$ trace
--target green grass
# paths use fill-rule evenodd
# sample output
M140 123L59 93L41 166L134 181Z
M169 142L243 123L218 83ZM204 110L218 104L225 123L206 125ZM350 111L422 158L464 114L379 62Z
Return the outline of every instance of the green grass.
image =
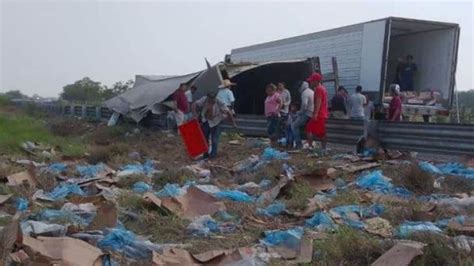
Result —
M57 137L50 133L44 120L21 114L8 113L4 112L0 112L0 151L10 154L16 154L21 152L20 144L26 141L40 142L52 146L59 146L62 152L62 154L75 157L83 155L86 150L84 143L80 138L69 138Z
M333 197L329 205L331 208L343 205L359 204L359 201L358 192L353 190L344 190L346 191L339 192Z
M303 181L299 181L301 182L296 182L292 184L288 192L289 200L288 198L287 205L289 209L302 210L306 208L309 199L314 196L314 191L312 190L310 185L307 182Z
M176 183L180 185L183 185L188 181L196 180L199 177L190 170L185 168L174 168L172 169L168 169L160 173L153 176L152 181L157 188L159 188L163 187L168 183Z
M449 238L445 236L441 235L426 233L417 233L419 234L414 234L409 238L412 240L422 242L428 245L424 249L424 253L413 261L412 265L418 266L427 265L473 265L474 261L471 255L464 251L457 248L454 242Z
M1 95L0 96L0 106L5 106L9 105L9 101L8 97Z
M317 259L312 261L319 261L319 265L369 265L390 248L390 244L385 244L372 236L366 233L347 227L340 227L334 234L329 235L327 239L314 242Z

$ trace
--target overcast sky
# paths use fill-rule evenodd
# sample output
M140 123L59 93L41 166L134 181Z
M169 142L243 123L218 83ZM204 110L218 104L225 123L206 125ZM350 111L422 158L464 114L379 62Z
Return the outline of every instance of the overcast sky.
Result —
M217 2L157 2L65 1L15 1L1 0L1 92L18 89L29 95L36 93L45 96L56 96L62 91L62 87L86 76L107 85L117 81L131 79L137 74L184 74L205 68L204 56L212 63L223 60L225 54L234 48L371 20L391 16L395 16L460 23L461 29L457 78L458 89L473 89L473 2L405 2L398 0L387 2L276 2L262 2L258 3L221 1Z

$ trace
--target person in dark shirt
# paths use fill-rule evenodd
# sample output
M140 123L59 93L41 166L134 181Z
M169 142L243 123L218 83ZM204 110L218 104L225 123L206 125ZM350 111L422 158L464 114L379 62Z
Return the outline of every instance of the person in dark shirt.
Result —
M334 118L339 119L343 119L347 118L346 100L345 93L345 89L343 86L339 86L337 94L332 97L331 102L331 117Z
M400 90L403 91L414 91L414 78L417 71L417 65L414 63L412 55L407 55L406 60L406 62L400 70L399 76L400 84Z
M397 64L395 77L393 85L394 84L400 84L400 79L401 71L404 65L405 65L405 61L403 57L398 57L397 60Z

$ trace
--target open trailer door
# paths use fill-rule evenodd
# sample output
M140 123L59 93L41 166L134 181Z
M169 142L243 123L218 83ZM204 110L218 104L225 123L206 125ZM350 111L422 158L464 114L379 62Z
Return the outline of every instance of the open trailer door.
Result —
M382 98L382 92L384 89L385 81L384 81L386 70L386 64L388 57L389 36L390 26L389 27L390 19L385 19L376 21L365 23L363 29L362 43L361 60L359 84L362 86L364 91L374 95L374 99L376 103L380 102Z

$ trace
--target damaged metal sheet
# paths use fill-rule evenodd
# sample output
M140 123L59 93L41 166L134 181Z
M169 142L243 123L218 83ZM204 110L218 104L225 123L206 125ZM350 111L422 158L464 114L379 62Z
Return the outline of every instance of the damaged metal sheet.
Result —
M188 83L202 73L200 72L158 80L147 80L134 85L132 89L105 102L106 107L116 112L128 115L130 112L133 113L132 118L136 121L140 121L145 116L147 112L154 109L154 105L165 100L178 88L181 83Z
M106 107L114 111L127 116L138 122L144 118L150 112L157 114L161 114L171 109L166 104L162 105L163 102L167 100L182 83L186 83L190 86L195 85L198 89L195 95L196 99L205 95L212 90L216 90L223 80L220 73L220 63L208 69L185 75L168 77L157 79L144 78L141 76L137 76L136 81L132 89L105 102Z

